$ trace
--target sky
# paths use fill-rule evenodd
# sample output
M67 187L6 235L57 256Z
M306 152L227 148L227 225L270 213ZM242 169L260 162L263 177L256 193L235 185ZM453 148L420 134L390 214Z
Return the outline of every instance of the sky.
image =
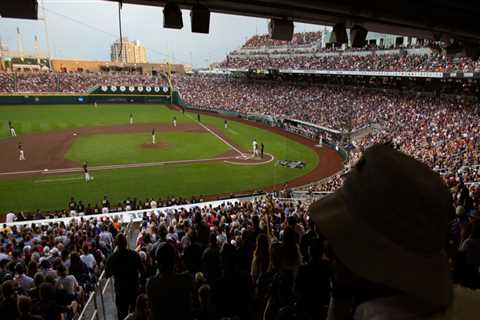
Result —
M23 52L33 52L35 34L39 39L41 51L47 51L45 26L42 7L44 7L51 57L98 60L110 60L110 44L119 37L118 4L113 2L96 0L39 0L39 21L15 19L0 18L0 41L11 50L17 50L16 32L17 26L23 35ZM212 13L210 19L210 33L207 35L190 32L190 11L183 11L184 28L180 30L163 28L163 8L124 4L122 11L122 34L130 40L139 40L147 49L147 61L154 62L190 63L195 67L207 67L210 63L223 61L227 53L240 47L250 37L256 34L267 34L268 19L244 17ZM320 26L295 23L295 32L314 31L322 30Z

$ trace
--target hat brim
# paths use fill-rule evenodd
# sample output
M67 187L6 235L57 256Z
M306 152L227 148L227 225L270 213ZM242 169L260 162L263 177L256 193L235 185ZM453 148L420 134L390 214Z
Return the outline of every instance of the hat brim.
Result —
M339 190L313 203L309 208L308 214L316 224L318 229L327 239L332 246L338 259L354 273L372 282L380 283L399 290L419 299L437 306L446 306L450 304L452 297L452 286L447 258L445 254L440 253L436 255L426 256L405 249L380 234L364 222L350 214L348 207L344 198L343 189Z

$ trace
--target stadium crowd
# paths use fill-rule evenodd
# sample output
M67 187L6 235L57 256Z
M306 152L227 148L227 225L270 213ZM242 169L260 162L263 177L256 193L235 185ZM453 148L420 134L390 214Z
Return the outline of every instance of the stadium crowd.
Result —
M75 93L86 93L96 86L109 86L113 85L118 86L163 86L167 84L166 79L160 76L153 76L136 74L122 73L65 73L43 72L30 72L8 73L0 71L0 92L4 93L23 92L52 92Z
M83 219L77 222L71 221L68 225L62 222L45 224L26 224L19 226L2 226L0 234L0 281L1 285L0 300L0 313L3 319L22 319L48 320L72 319L80 312L95 284L97 279L104 267L106 260L114 250L114 237L122 230L122 226L117 222L106 217L101 220Z
M327 70L368 71L393 71L442 72L480 72L480 63L466 57L446 57L437 43L431 43L427 46L422 40L412 43L398 45L394 48L375 44L369 44L361 48L344 47L340 48L327 46L322 48L319 42L322 36L321 32L294 33L293 40L289 42L273 40L267 35L255 35L247 40L241 49L232 51L219 66L225 68L258 69L282 69ZM420 50L407 51L412 48Z
M250 57L248 56L231 56L219 65L226 68L257 69L292 69L315 70L337 70L360 71L403 71L407 72L411 71L424 72L476 72L480 71L480 62L464 57L450 58L438 53L426 54L409 54L393 53L375 54L374 52L367 55L344 54L320 55L291 54L287 55L259 55Z
M242 48L254 48L265 47L288 46L300 46L314 43L320 41L321 37L321 32L304 32L300 33L294 33L291 41L272 40L269 35L255 35L246 41Z
M106 275L114 277L118 319L159 319L176 317L185 319L326 319L331 296L342 297L342 284L335 281L334 264L335 258L328 243L318 231L317 226L307 214L308 205L301 201L280 201L263 198L248 202L224 203L216 207L210 206L168 211L157 215L146 209L140 222L134 250L127 249L126 239L117 221L105 220L96 222L86 220L66 226L62 224L3 228L0 260L3 298L0 302L0 310L14 319L38 319L31 315L39 315L46 319L60 319L59 313L69 318L72 307L82 303L91 283L105 265ZM470 271L480 266L480 253L474 245L479 242L480 221L477 216L463 216L465 212L457 206L456 215L451 216L450 251L454 282L470 288L480 288L479 275ZM112 253L115 235L117 250ZM463 201L466 194L462 194L457 201Z

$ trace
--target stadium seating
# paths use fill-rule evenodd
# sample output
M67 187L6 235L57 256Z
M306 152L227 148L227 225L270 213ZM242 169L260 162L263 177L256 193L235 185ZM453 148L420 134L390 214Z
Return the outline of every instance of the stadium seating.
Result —
M52 92L75 93L87 93L92 87L103 85L116 85L133 86L137 85L152 86L166 85L166 79L160 76L153 76L134 74L127 74L117 73L113 74L105 73L64 73L42 72L8 73L0 72L0 92L7 93L19 92L21 93Z
M246 41L242 48L252 48L271 47L286 46L297 47L301 46L310 45L321 40L321 32L304 32L302 33L295 33L293 36L291 41L287 41L275 40L271 39L269 35L257 35L253 36Z
M361 71L406 71L429 72L472 72L480 70L480 63L465 57L446 57L437 50L433 50L428 47L413 46L404 48L387 48L372 46L361 48L347 48L343 49L327 48L322 48L320 43L321 37L321 32L296 33L292 42L273 41L266 35L254 36L247 40L241 49L232 51L219 66L223 68L258 69L291 69L314 70L338 70Z

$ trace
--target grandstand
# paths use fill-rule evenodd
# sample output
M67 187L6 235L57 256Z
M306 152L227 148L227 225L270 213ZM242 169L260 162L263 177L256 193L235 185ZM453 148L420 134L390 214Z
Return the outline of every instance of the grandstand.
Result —
M219 66L223 68L234 69L278 69L366 71L429 72L480 72L480 66L477 61L464 57L448 57L435 48L433 44L429 46L420 44L394 47L385 47L371 44L363 48L354 48L346 47L336 48L321 46L321 32L295 34L294 41L287 43L268 41L268 35L254 36L247 40L240 49L232 51ZM301 42L297 39L309 39Z
M478 316L480 271L480 60L466 55L452 55L436 41L422 39L389 45L371 40L362 47L328 45L325 31L293 33L291 41L276 40L267 35L253 35L212 68L188 73L180 65L175 73L170 65L134 66L84 60L85 69L72 60L13 58L0 73L0 147L0 208L12 207L0 214L5 221L0 228L0 313L4 319L103 319L275 320L280 319L360 319L392 319L407 313L409 319L473 319ZM24 150L35 163L16 159ZM346 214L337 221L327 219Z

